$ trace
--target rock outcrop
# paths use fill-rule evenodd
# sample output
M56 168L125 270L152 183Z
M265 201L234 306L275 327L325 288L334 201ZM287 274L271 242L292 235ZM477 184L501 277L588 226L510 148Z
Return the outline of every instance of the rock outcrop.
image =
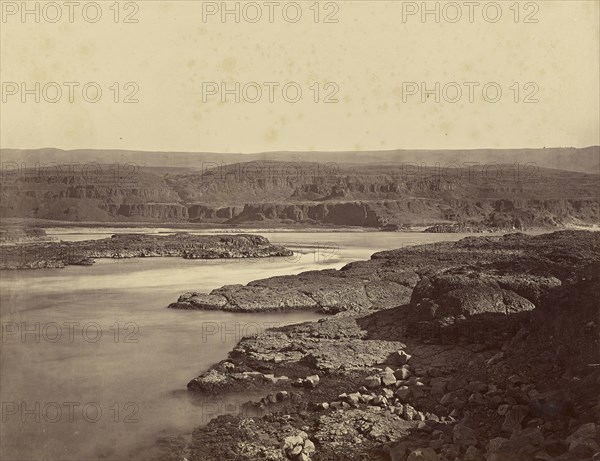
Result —
M140 257L182 257L188 259L251 258L291 256L293 252L280 246L272 245L265 237L248 234L224 235L194 235L186 233L178 233L171 235L117 234L107 239L73 242L26 243L15 245L1 245L0 269L31 269L64 267L68 265L92 265L95 258L109 258L116 259Z
M527 461L570 461L591 459L600 452L600 400L600 233L565 231L537 236L515 234L502 237L467 238L458 242L428 245L376 253L370 261L353 263L338 271L324 271L322 285L331 285L333 279L362 281L364 287L376 281L403 281L412 294L395 305L371 297L367 311L358 305L319 321L271 329L262 335L243 338L227 358L188 384L190 391L204 393L261 390L266 396L257 402L248 402L240 414L220 417L195 430L186 448L189 461L276 459L291 459L338 460ZM283 287L298 293L318 279L312 274L254 282L277 295ZM452 335L433 330L418 330L419 323L437 322L448 327ZM256 291L254 283L231 291L249 296ZM465 322L475 328L459 330ZM220 292L230 294L226 286Z
M158 168L119 169L112 165L96 165L92 168L81 167L58 174L44 170L24 170L5 175L0 186L1 203L0 213L3 218L20 217L70 221L186 222L228 225L354 226L376 228L421 226L435 224L427 230L434 232L461 231L516 230L597 224L600 211L599 187L596 175L538 168L524 175L515 170L515 165L494 164L493 177L486 168L460 170L458 175L433 166L415 168L403 163L383 165L325 164L299 162L293 165L275 162L250 162L205 169L202 173L181 168L177 174Z

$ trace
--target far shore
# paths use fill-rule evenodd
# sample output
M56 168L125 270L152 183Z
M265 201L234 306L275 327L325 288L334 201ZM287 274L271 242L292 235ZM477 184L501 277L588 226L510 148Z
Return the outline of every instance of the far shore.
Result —
M68 221L48 220L33 218L3 218L0 227L28 227L50 229L48 228L117 229L133 229L146 228L164 230L168 232L172 229L182 230L216 232L223 233L247 233L251 232L272 233L288 232L292 233L335 232L355 232L359 233L384 232L420 233L433 226L440 225L447 225L458 224L450 221L440 221L407 225L397 230L388 230L384 228L363 227L359 226L311 225L294 224L290 225L272 222L248 223L244 225L213 223L174 222L164 223L153 221L117 221L113 222L101 221ZM587 230L596 231L600 230L600 225L573 225L559 227L529 228L524 230L501 228L487 228L478 232L465 232L469 233L476 233L539 232L546 232L564 230Z

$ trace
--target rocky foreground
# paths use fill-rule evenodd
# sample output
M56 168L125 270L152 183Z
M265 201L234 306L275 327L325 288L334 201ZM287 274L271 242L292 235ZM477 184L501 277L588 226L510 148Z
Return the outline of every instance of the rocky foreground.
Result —
M51 242L4 245L0 246L1 255L0 262L0 269L27 269L60 268L70 265L92 265L97 258L111 258L115 259L145 257L180 257L188 259L251 258L291 256L293 252L278 245L272 245L265 237L248 234L226 235L194 235L186 233L178 233L171 235L115 234L110 238L77 242Z
M295 276L266 279L243 286L222 287L210 294L188 293L170 307L242 310L313 308L337 314L320 321L272 329L259 336L243 338L226 359L187 384L192 393L222 395L235 391L263 390L264 399L246 404L237 415L223 415L194 431L191 442L179 447L173 440L165 441L174 459L203 460L252 460L511 461L576 461L598 459L600 451L600 232L563 231L539 236L470 237L455 243L434 244L376 253L369 261L352 263L338 271L314 271Z

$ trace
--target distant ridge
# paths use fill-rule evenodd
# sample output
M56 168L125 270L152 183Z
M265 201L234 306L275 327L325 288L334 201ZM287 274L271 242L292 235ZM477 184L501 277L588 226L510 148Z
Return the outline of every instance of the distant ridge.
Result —
M148 166L201 169L208 163L227 164L254 161L316 162L355 163L361 164L414 163L435 166L437 162L443 165L453 163L461 165L467 162L492 163L534 163L540 167L596 174L600 174L600 145L583 148L563 147L555 148L523 149L430 150L408 149L377 151L285 152L241 153L189 152L162 152L102 149L87 149L65 150L52 148L30 149L0 149L0 156L3 163L25 163L29 166L52 163L85 163L89 162L104 163L134 163L140 166Z
M481 230L550 228L598 224L600 214L600 184L597 166L594 173L595 150L591 149L544 153L524 151L418 152L379 152L368 156L356 153L191 154L141 153L98 151L25 151L12 153L10 162L4 159L0 186L0 217L5 218L32 218L46 220L92 222L145 222L275 226L353 226L390 229L411 226L437 226L436 231L445 231L450 224L453 229L477 229ZM556 168L569 160L572 171ZM171 161L164 166L159 165L165 158ZM180 165L183 158L187 160L188 166Z

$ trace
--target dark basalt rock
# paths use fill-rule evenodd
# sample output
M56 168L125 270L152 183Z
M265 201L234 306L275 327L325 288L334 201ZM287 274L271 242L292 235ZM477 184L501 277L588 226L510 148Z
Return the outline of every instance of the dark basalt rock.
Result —
M194 235L186 233L177 233L173 235L117 234L105 239L76 242L62 242L30 243L14 245L4 245L0 247L1 252L0 269L30 269L63 267L69 265L91 265L96 258L110 258L114 259L144 257L178 257L198 259L235 258L254 258L291 256L293 252L277 245L273 245L263 236L245 234L229 235Z
M600 435L597 424L600 389L600 276L600 234L587 232L561 232L549 235L469 238L455 243L430 245L378 253L370 261L353 263L340 271L323 271L322 282L325 286L342 280L367 286L392 283L414 293L394 307L369 295L369 310L351 309L322 320L272 329L261 335L242 339L227 359L191 381L188 387L195 392L218 393L252 389L264 391L265 397L256 403L265 416L241 415L219 417L195 431L188 449L190 460L236 459L290 459L290 436L313 441L316 449L309 459L330 461L367 459L377 461L424 459L501 460L590 460L599 449ZM314 272L297 276L262 280L245 286L224 287L211 295L185 294L179 300L222 304L226 294L243 292L246 297L266 289L270 294L316 285L319 275ZM422 323L455 333L442 339L435 330L417 330ZM318 386L307 386L303 384L310 375L319 375ZM276 399L277 393L285 391L294 398ZM477 334L465 334L464 325Z

